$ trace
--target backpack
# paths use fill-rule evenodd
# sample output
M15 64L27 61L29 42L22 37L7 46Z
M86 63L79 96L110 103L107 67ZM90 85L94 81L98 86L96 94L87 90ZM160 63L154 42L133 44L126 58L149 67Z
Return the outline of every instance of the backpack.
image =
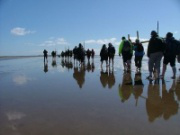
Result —
M180 41L176 40L175 39L176 48L177 46L176 54L179 55L180 55Z
M144 49L142 45L143 44L141 44L137 46L137 51L140 52L144 51Z
M127 41L124 41L123 47L122 51L126 52L130 52L131 50L131 46L130 42L126 40Z

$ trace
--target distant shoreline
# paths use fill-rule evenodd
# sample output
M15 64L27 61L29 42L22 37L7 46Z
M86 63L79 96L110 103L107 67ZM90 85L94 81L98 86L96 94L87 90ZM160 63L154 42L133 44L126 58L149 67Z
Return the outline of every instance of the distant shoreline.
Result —
M26 58L39 57L43 57L43 55L38 55L36 56L0 56L0 60L4 60L13 59Z

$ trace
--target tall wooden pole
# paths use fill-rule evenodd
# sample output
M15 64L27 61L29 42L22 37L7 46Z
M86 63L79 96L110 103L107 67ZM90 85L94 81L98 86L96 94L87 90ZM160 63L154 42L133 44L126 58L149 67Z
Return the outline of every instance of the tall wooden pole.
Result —
M137 38L139 41L139 32L137 30Z
M157 21L157 33L159 36L159 21Z
M130 40L130 34L128 34L128 40Z

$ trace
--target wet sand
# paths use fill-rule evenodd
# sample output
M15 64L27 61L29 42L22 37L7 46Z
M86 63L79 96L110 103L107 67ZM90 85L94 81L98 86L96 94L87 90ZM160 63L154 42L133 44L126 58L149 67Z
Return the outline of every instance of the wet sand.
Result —
M0 59L0 135L120 135L133 135L131 134L144 135L146 134L151 135L179 135L180 116L179 112L180 104L180 71L177 71L177 79L173 81L171 78L172 74L170 66L168 66L166 76L164 81L162 80L150 82L145 78L148 75L147 58L144 58L142 72L141 76L135 74L134 62L132 59L132 73L124 73L121 58L117 56L115 60L114 68L106 68L104 62L103 71L100 67L100 58L97 56L94 61L89 63L86 61L86 67L79 67L78 64L74 64L73 60L69 61L68 60L64 61L60 58L56 58L56 61L52 61L51 57L48 58L48 63L44 64L42 57L38 57L15 59ZM180 64L177 64L178 69Z

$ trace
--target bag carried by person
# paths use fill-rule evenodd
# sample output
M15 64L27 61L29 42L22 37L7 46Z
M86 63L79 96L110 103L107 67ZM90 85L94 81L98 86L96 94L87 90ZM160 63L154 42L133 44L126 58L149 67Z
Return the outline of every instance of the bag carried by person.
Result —
M131 50L131 46L130 42L126 40L127 41L124 41L123 47L122 51L125 52L130 52Z
M176 55L180 55L180 41L176 40L175 41L176 47L177 47L176 51Z

